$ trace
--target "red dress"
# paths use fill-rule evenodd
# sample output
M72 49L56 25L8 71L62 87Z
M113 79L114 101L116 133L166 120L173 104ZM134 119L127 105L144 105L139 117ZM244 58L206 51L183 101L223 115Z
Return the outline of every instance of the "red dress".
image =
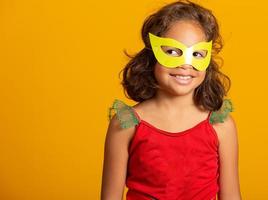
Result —
M204 120L193 127L184 131L173 133L161 130L149 123L140 119L136 112L139 122L136 126L136 131L129 147L129 157L126 184L128 191L126 197L127 200L148 200L152 199L159 200L216 200L216 196L219 189L218 183L219 171L218 142L217 134L210 123L209 116Z

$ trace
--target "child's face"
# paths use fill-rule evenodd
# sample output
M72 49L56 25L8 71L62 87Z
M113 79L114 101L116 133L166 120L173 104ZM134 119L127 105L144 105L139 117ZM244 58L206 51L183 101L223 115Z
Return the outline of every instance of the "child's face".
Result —
M155 77L160 87L161 88L168 91L170 93L177 95L193 94L195 88L199 86L203 81L206 75L206 71L198 71L194 69L192 65L187 64L174 68L168 68L163 66L157 62L154 69ZM179 41L187 46L192 46L197 43L201 42L206 41L206 37L201 27L197 24L191 21L177 21L171 25L170 29L163 35L163 37L175 39L175 40ZM177 52L172 50L167 52L172 55L177 55L181 52ZM166 50L164 46L163 48L164 52Z

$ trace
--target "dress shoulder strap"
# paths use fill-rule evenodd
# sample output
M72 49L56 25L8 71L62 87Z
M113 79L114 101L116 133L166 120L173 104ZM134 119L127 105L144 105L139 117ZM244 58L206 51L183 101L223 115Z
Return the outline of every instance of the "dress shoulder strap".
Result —
M122 101L117 99L115 99L112 105L109 109L109 113L108 111L109 116L108 117L110 121L112 117L115 113L116 118L119 120L121 129L122 128L129 128L139 124L139 120L135 113L135 112L132 107L128 105Z
M216 111L213 111L210 116L209 121L212 124L219 123L223 123L225 119L226 119L230 112L233 112L234 108L233 109L233 105L230 99L225 99L224 98L223 103L220 109Z

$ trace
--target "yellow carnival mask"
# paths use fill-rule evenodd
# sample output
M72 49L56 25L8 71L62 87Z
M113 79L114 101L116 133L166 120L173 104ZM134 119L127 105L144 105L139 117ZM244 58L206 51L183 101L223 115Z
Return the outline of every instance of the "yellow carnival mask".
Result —
M149 37L153 52L158 62L162 65L169 68L174 68L186 64L192 65L196 69L200 71L205 71L209 65L211 57L212 41L208 42L201 42L197 43L190 47L188 47L184 44L174 39L170 38L165 38L159 37L149 32Z

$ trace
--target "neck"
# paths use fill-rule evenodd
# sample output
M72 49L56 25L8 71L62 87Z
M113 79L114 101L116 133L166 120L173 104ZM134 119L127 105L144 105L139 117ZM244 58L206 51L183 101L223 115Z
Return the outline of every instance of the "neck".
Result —
M155 99L156 106L160 109L164 108L162 109L168 110L170 111L179 109L181 111L185 111L189 112L189 109L193 109L195 106L193 98L193 93L191 93L184 95L178 95L176 96L168 93L164 93L164 92L159 90L156 95L154 99ZM177 109L174 109L175 108Z

